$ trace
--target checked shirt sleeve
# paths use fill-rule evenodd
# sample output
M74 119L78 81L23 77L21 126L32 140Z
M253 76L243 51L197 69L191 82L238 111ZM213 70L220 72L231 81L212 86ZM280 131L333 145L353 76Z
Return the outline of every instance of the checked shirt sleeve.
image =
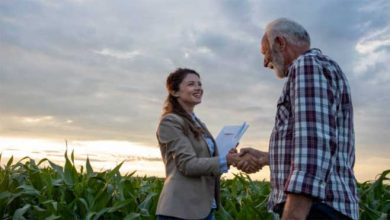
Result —
M290 77L291 83L290 87L291 101L291 109L293 116L293 143L291 166L289 177L285 185L285 191L288 193L295 193L304 194L321 199L325 198L325 185L330 169L332 162L332 156L336 147L335 137L335 117L332 113L333 98L331 86L331 82L324 75L322 67L313 56L304 56L297 60L290 69Z

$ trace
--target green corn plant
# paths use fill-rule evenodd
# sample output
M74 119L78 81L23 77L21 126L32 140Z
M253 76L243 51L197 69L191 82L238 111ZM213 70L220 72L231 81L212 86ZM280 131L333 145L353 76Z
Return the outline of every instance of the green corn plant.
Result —
M4 220L15 219L89 219L124 219L128 220L149 219L154 219L159 195L162 189L164 181L160 178L146 176L142 177L135 176L136 171L123 175L119 172L123 162L111 170L97 172L93 170L89 158L86 159L85 165L77 169L74 163L74 152L70 153L69 158L67 150L64 155L65 159L64 167L56 164L45 158L36 163L33 159L25 157L15 163L12 156L4 166L0 166L0 219ZM270 191L270 183L263 181L253 181L247 174L236 174L233 179L222 179L221 184L221 207L216 213L216 219L274 219L273 215L267 212L267 202ZM388 219L390 210L390 195L389 176L390 170L386 170L380 174L375 181L369 181L358 184L358 188L360 196L360 219Z
M268 196L270 192L270 186L268 182L260 181L254 181L246 174L235 174L233 179L221 181L221 203L222 207L216 214L217 219L273 219L273 215L267 212L267 204Z
M385 184L389 182L390 178L389 179L390 170L384 170L378 177L374 182L369 181L359 184L359 194L361 199L360 202L360 219L375 219L386 220L390 218L390 185Z
M0 167L0 218L3 219L155 219L154 214L159 193L162 187L162 181L157 179L133 177L134 172L123 176L120 174L119 170L123 163L118 164L114 169L101 172L94 172L88 158L87 157L84 173L84 167L81 167L79 172L74 164L74 155L72 151L69 159L67 151L65 153L65 163L64 167L58 165L47 159L42 159L37 165L35 161L27 157L14 164L12 156L4 167ZM50 165L46 167L41 167L44 162Z

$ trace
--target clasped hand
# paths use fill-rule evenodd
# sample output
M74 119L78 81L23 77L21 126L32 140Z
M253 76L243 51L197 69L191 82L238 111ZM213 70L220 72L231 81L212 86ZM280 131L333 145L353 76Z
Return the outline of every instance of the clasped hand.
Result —
M229 165L232 165L238 169L246 173L253 173L257 172L262 169L263 166L268 165L269 165L268 154L269 153L261 151L251 148L242 148L239 153L238 153L236 149L231 149L228 154L227 157L227 161Z

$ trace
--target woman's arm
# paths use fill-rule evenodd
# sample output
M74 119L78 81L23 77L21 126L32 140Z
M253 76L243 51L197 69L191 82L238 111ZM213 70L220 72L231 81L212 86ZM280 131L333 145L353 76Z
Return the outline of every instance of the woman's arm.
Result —
M161 120L157 133L158 139L161 145L167 149L165 155L170 158L164 158L167 159L172 159L176 165L178 169L183 175L190 176L220 175L219 161L219 157L198 157L190 140L189 136L184 134L184 121L177 116L169 115Z

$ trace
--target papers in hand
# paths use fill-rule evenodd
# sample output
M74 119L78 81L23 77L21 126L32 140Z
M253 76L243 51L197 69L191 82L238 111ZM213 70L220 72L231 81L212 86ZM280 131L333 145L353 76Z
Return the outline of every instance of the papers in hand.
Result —
M225 156L228 154L229 150L236 147L239 142L239 141L249 126L245 121L242 125L236 125L224 126L218 135L216 139L216 144L218 148L219 154L221 156Z

